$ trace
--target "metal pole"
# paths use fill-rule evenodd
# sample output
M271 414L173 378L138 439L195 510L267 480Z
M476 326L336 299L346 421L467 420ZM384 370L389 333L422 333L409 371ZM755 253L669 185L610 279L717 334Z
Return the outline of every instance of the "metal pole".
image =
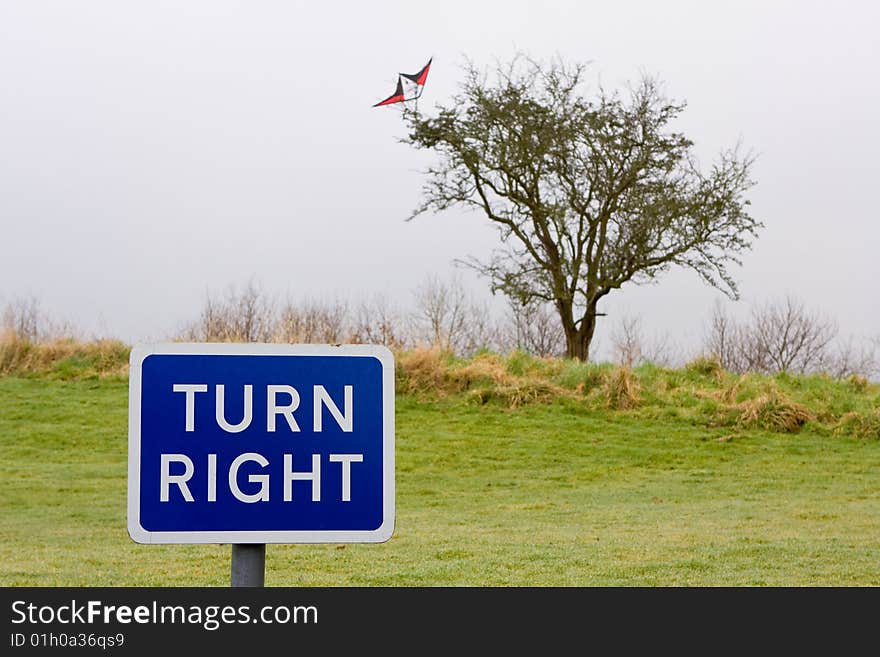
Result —
M231 551L231 587L263 587L265 579L265 564L266 544L233 544Z

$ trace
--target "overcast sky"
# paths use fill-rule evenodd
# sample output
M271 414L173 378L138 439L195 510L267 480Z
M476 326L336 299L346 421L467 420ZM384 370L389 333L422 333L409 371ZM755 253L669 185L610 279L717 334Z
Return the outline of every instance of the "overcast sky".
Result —
M35 296L48 314L72 322L89 336L115 336L130 342L167 338L198 314L206 295L254 280L270 293L297 298L384 296L402 305L410 304L413 290L429 275L452 276L454 258L489 254L497 235L481 216L454 211L404 222L417 203L427 155L397 142L404 132L398 111L370 106L392 92L398 72L415 72L433 55L434 61L420 107L427 110L451 97L461 80L464 58L485 66L523 50L532 56L593 63L587 78L614 88L645 73L660 77L669 96L689 104L679 121L705 162L739 140L757 155L751 211L766 227L737 270L743 298L733 309L788 294L837 319L842 335L880 335L878 185L880 174L880 8L872 2L521 2L386 2L202 1L168 2L0 0L0 302ZM649 287L625 288L604 302L606 327L621 316L641 316L651 333L668 333L684 343L698 341L714 300L722 296L682 270ZM485 294L486 283L465 272L464 281L477 294Z

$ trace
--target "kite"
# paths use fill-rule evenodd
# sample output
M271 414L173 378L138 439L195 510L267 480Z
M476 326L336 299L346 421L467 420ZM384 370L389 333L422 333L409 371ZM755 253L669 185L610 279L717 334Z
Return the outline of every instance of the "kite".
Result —
M384 106L417 99L421 96L430 67L433 58L430 58L427 63L418 73L412 74L399 73L398 77L396 89L392 95L381 101L373 105L373 107Z

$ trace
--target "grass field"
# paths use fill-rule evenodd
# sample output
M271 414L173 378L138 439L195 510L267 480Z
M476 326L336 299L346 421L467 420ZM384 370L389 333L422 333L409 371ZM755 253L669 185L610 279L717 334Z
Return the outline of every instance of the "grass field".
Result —
M679 372L647 367L631 373L632 403L615 402L615 371L597 366L553 365L540 384L526 375L550 364L523 356L456 362L450 358L441 372L419 363L401 361L396 408L397 517L395 534L388 543L369 545L268 545L267 586L832 586L880 586L880 435L875 434L880 392L865 382L835 382L813 377L738 378L701 364ZM39 373L0 376L0 586L227 586L231 548L227 545L138 545L126 533L127 381L124 374L94 375L89 360Z

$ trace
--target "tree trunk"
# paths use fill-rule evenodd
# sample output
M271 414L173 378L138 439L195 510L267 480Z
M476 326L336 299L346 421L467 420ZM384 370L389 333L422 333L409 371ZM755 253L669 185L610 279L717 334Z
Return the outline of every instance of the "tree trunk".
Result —
M577 358L578 349L577 330L574 320L573 313L573 307L571 303L564 300L556 299L556 306L560 319L566 342L566 356L569 358Z
M559 311L566 340L566 356L586 363L589 358L590 346L594 335L596 322L596 302L589 305L581 321L580 328L576 327L572 313L573 308L569 305L566 309L563 304L558 304ZM567 315L563 314L563 310L568 310Z
M565 330L566 348L566 357L572 359L577 358L578 348L578 343L576 335L576 332L572 332L568 330Z

